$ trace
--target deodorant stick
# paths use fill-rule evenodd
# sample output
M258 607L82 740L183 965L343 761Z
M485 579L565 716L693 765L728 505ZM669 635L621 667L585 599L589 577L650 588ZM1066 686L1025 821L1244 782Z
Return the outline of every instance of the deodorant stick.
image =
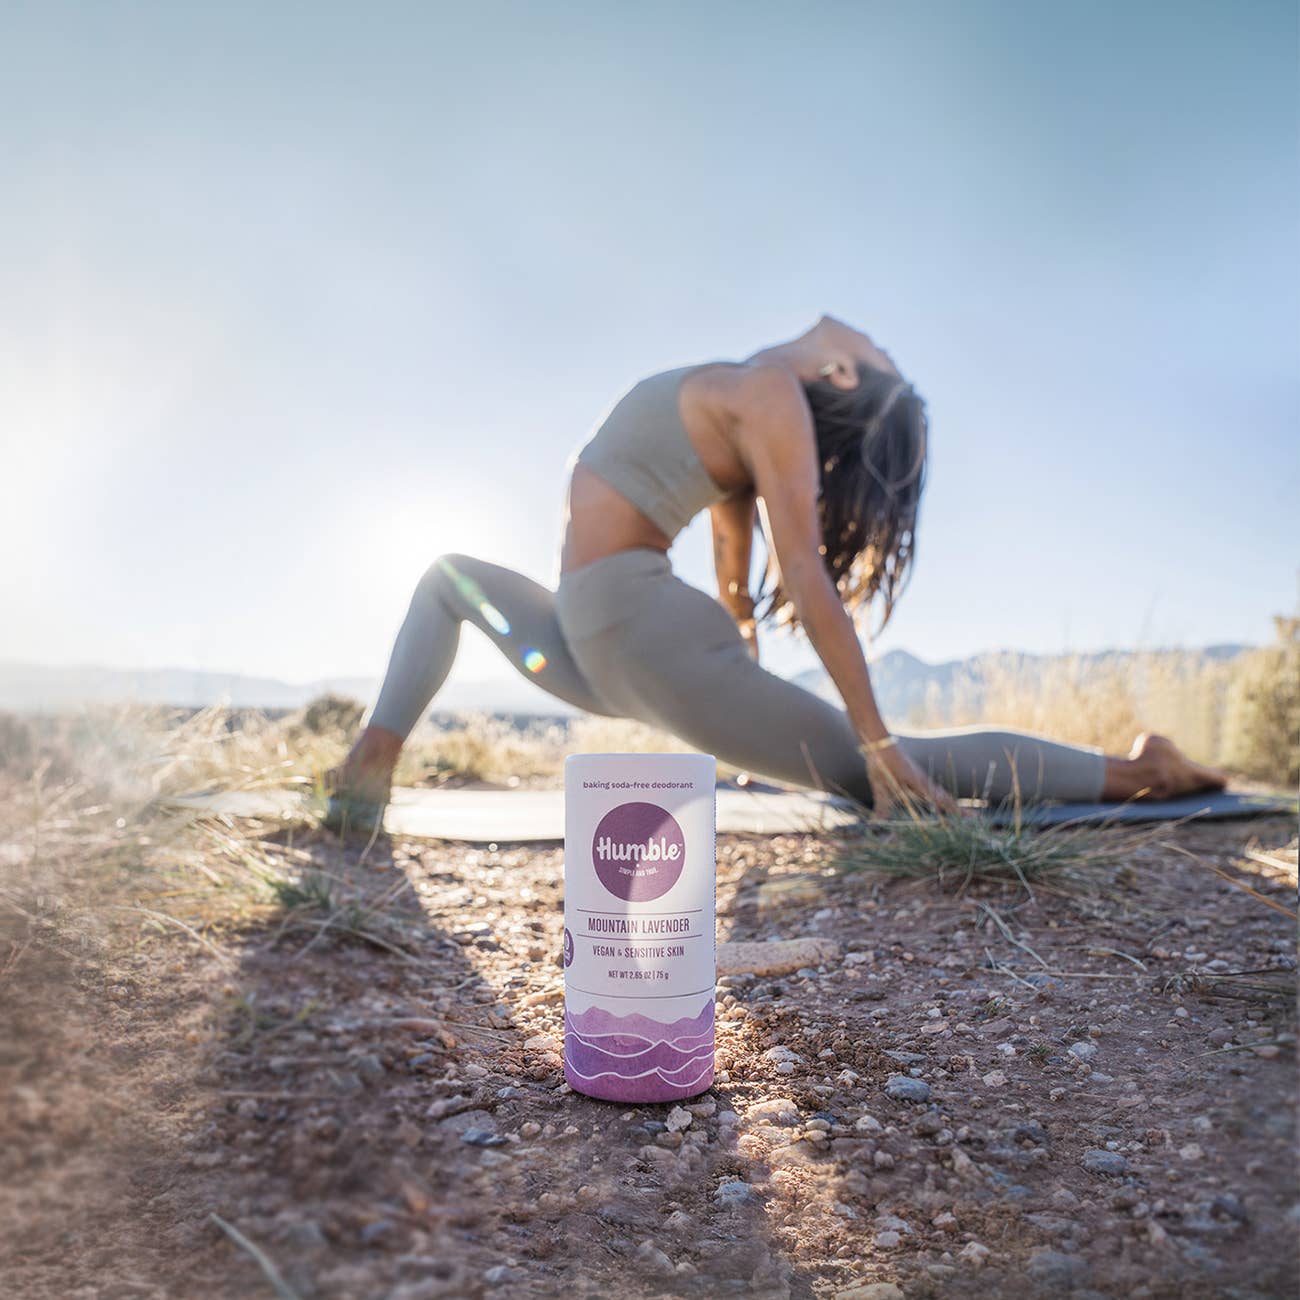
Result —
M564 1077L573 1089L596 1098L635 1103L667 1102L696 1096L711 1087L714 1071L716 758L700 753L572 754L565 761L564 965L565 973Z

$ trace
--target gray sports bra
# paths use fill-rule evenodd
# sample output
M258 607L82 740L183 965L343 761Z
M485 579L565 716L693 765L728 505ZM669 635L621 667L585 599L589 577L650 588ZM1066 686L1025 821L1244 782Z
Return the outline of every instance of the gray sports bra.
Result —
M569 466L584 464L646 514L671 539L700 511L731 494L712 479L691 443L681 418L678 402L679 386L688 373L710 363L700 363L659 372L638 381L617 400L583 446L570 459Z

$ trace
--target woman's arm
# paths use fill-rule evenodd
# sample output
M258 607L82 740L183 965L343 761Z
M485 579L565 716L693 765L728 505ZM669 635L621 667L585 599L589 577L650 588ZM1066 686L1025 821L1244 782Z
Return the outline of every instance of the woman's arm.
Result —
M756 512L756 498L753 491L735 493L710 507L713 532L714 556L720 602L735 619L753 657L758 658L755 624L753 618L754 602L749 587L753 535Z
M757 365L742 383L737 412L740 450L747 460L766 521L784 589L789 593L810 640L841 696L850 720L872 762L887 776L887 784L942 807L953 807L953 800L893 745L876 703L866 660L854 625L825 566L817 507L820 476L811 413L797 378L780 363Z

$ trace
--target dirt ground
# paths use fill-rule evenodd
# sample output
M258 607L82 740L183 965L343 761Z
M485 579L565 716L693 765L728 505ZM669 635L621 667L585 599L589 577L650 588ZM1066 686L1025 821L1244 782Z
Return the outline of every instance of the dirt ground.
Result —
M1297 1286L1295 924L1209 867L1293 909L1295 874L1243 854L1251 841L1273 854L1293 842L1294 824L1283 819L1179 828L1171 839L1203 862L1154 846L1095 874L1095 893L978 886L957 897L932 885L833 872L817 836L718 837L719 937L756 940L816 934L839 941L841 960L778 978L729 977L719 983L718 1083L668 1124L669 1106L629 1108L571 1094L561 1076L561 848L379 840L366 855L316 831L272 832L268 849L337 873L384 914L388 949L359 937L368 913L267 905L196 936L141 923L136 952L111 964L17 912L0 932L0 1291L14 1299L139 1300L155 1297L716 1297L1293 1297Z

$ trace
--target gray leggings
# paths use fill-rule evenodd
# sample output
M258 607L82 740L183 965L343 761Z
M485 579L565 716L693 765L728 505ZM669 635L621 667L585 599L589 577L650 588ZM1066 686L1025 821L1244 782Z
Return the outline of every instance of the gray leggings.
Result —
M518 672L564 702L595 714L636 719L671 733L688 746L743 770L799 786L826 789L870 805L871 793L857 736L843 709L762 667L750 656L734 622L716 599L676 577L664 551L629 548L562 574L555 592L511 570L463 554L442 555L420 581L394 645L385 679L368 722L406 737L420 718L453 667L462 621L472 622L495 642ZM937 782L959 796L1006 800L1018 785L1023 798L1092 802L1100 798L1105 760L1101 750L1064 744L1017 731L973 727L920 733L894 732L900 747Z

